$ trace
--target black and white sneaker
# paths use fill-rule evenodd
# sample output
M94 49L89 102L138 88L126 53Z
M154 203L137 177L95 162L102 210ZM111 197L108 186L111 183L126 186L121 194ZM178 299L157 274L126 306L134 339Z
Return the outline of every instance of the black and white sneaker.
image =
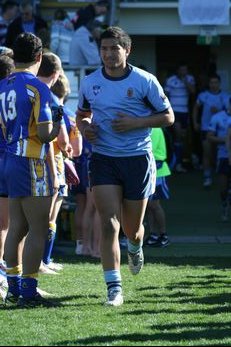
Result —
M158 247L165 247L169 245L170 243L168 236L165 234L161 234L163 235L159 236L157 241L155 245L153 246Z
M158 236L157 235L153 233L154 234L150 234L148 238L146 239L145 244L147 246L152 246L156 244L158 240Z

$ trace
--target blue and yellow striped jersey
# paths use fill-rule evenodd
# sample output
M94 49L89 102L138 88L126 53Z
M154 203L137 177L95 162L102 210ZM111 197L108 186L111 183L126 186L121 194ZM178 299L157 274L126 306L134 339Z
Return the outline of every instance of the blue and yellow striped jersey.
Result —
M49 144L45 144L41 142L37 134L37 125L43 123L52 123L52 116L50 106L51 100L50 91L48 87L38 79L35 75L28 71L17 71L15 72L5 79L0 82L0 111L1 121L4 131L7 143L7 151L19 156L44 159L45 158L49 148Z

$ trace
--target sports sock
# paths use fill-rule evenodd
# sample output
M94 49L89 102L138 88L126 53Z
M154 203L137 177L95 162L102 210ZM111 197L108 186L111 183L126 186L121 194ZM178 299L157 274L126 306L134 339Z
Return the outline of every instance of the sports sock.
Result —
M21 281L22 265L20 265L10 268L9 269L7 266L6 271L8 286L8 291L17 297L20 295L21 289Z
M128 252L131 253L137 253L142 247L143 243L141 240L140 242L135 244L136 243L132 243L128 238L127 242L128 248Z
M54 223L49 223L49 228L47 236L47 239L45 243L45 247L43 257L43 262L48 265L51 261L51 256L54 244L56 233L56 224Z
M38 282L36 278L37 278L38 274L36 272L35 274L25 275L22 276L21 283L21 295L25 298L29 298L34 297L37 293L37 288Z
M108 271L104 271L104 276L108 291L112 289L112 288L118 291L122 292L122 286L121 275L119 270L110 270Z

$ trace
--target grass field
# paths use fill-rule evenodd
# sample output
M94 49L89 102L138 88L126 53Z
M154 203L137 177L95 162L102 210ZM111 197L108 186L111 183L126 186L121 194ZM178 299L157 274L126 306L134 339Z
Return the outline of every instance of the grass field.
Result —
M154 346L231 346L231 243L206 242L188 243L173 243L164 249L152 248L145 248L145 265L143 271L137 276L133 276L129 273L125 253L123 255L121 269L125 304L117 308L109 308L102 305L106 296L106 292L100 261L82 257L74 257L74 244L70 243L65 249L64 256L56 259L64 264L64 269L59 276L40 276L40 288L54 294L54 299L61 304L58 308L26 310L6 310L0 306L1 337L0 346L127 346L131 345ZM219 220L219 200L216 187L207 192L201 188L201 177L197 174L192 173L181 176L176 176L171 179L172 198L166 204L168 232L170 237L206 237L230 236L231 223L221 224ZM61 249L65 244L60 243Z
M65 266L62 274L55 276L42 275L40 281L40 287L45 290L54 294L56 301L60 303L60 307L47 309L43 308L38 309L22 310L17 309L11 310L0 309L1 323L1 346L7 345L20 346L65 346L69 345L82 346L126 346L133 345L156 346L182 346L215 345L226 346L231 345L231 279L230 256L226 255L220 256L206 256L201 251L197 256L195 248L190 245L183 245L190 255L182 254L182 245L172 245L164 250L145 248L146 263L142 272L137 276L132 276L128 271L125 254L123 258L122 273L125 302L123 306L116 308L109 308L102 305L106 294L100 263L89 259L66 256L64 260Z

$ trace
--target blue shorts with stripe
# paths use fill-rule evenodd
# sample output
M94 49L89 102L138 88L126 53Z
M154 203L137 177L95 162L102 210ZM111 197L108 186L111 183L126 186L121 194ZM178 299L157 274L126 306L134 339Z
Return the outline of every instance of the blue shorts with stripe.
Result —
M4 174L5 174L7 185L8 190L8 194L10 198L26 197L41 197L50 196L53 194L53 190L51 177L47 162L45 160L32 158L22 157L9 153L7 153L7 156Z
M123 198L130 200L142 200L149 197L155 191L155 183L156 167L153 155L148 153L143 155L127 157L114 157L102 155L103 154L93 153L90 160L89 167L90 186L105 185L117 185L122 186L123 192Z
M7 183L5 178L4 171L6 163L6 153L2 151L0 151L0 197L7 197L8 195Z
M166 177L158 177L156 180L156 189L153 195L150 196L149 200L165 200L169 199L169 188L168 186Z

